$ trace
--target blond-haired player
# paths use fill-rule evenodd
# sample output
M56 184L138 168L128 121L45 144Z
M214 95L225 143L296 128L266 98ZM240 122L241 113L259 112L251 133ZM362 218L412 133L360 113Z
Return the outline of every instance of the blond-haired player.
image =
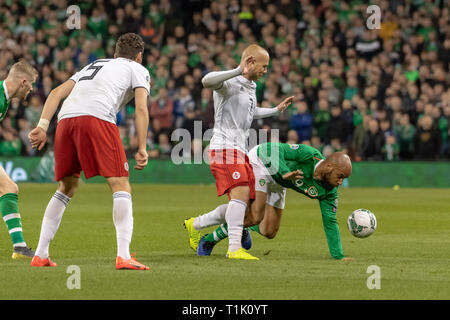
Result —
M256 81L267 73L270 58L267 50L253 43L243 51L240 64L237 68L227 71L211 72L204 76L202 83L204 87L214 90L213 96L215 113L215 122L212 137L209 148L209 159L211 172L215 176L218 197L226 193L230 199L226 209L225 218L228 225L229 244L227 254L228 259L258 260L243 249L241 244L244 217L249 200L255 198L254 175L247 155L249 131L253 119L261 118L278 115L288 107L294 97L287 98L275 108L257 108L256 89ZM191 248L196 251L201 237L198 224L193 217L183 222L189 234ZM214 210L222 210L224 206L220 206Z
M33 257L34 253L27 245L24 239L22 227L21 218L18 207L18 194L19 190L17 184L13 182L2 167L0 167L0 209L4 221L8 229L13 245L12 259L25 258L29 258ZM0 82L0 121L2 121L5 117L11 102L11 99L16 98L24 101L28 95L32 90L32 84L36 81L38 74L36 70L26 61L22 59L13 64L6 79Z

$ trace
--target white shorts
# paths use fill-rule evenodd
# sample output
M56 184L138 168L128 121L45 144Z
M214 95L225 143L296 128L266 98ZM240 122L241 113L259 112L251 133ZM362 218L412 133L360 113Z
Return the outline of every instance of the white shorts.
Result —
M250 164L252 165L255 178L255 191L263 192L267 194L266 203L272 206L280 209L284 209L285 205L286 192L286 188L280 185L272 178L267 169L257 155L257 146L253 147L248 154Z

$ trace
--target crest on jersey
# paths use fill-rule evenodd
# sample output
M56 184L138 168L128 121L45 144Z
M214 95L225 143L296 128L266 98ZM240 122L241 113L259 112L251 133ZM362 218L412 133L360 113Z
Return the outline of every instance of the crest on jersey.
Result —
M307 191L308 195L312 197L317 197L318 195L318 191L316 187L312 186L308 188Z
M291 149L296 150L300 147L299 146L298 144L289 144Z
M260 179L259 182L260 186L264 186L266 184L266 180L264 179Z
M233 179L238 180L240 177L241 176L239 172L235 171L237 172L233 172L232 177Z
M124 164L124 168L128 173L129 169L129 166L127 162L125 162Z

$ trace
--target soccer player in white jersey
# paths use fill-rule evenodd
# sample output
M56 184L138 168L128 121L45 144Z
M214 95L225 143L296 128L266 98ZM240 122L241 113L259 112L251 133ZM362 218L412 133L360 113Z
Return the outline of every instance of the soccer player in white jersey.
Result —
M55 113L61 100L65 100L58 114L58 123L55 136L54 148L55 158L55 180L60 182L46 209L42 223L39 242L31 267L56 266L49 256L49 246L60 224L64 212L79 183L81 170L87 179L97 175L105 177L113 193L113 219L116 231L117 247L116 269L148 270L150 268L138 262L130 255L129 246L132 238L133 224L131 189L129 182L129 167L116 123L116 115L122 106L134 96L136 109L136 128L139 147L135 157L137 163L134 169L143 170L147 164L146 138L148 129L148 120L147 99L150 92L150 74L141 64L144 47L144 43L138 34L128 33L118 37L114 59L102 59L89 64L51 92L47 99L38 126L28 135L32 146L39 149L43 147L47 138L46 132L50 121Z
M246 48L242 54L240 65L234 70L207 73L202 80L203 86L214 90L213 96L215 113L215 122L212 137L209 148L209 159L211 172L215 176L218 197L227 193L230 200L226 209L225 219L228 225L229 244L226 256L231 259L259 260L242 248L241 241L243 230L243 221L249 200L255 198L254 175L247 156L249 131L253 119L261 118L278 115L290 105L293 97L287 98L275 108L260 108L256 107L257 102L255 81L262 77L267 71L269 63L269 55L266 49L254 44ZM189 234L191 248L196 251L201 237L199 224L193 217L183 222ZM224 208L220 206L216 210L220 210Z

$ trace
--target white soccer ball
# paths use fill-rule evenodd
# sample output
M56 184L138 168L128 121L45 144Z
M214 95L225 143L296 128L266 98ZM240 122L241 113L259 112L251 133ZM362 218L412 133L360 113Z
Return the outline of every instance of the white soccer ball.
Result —
M377 225L377 221L375 216L370 210L364 209L357 209L350 214L347 221L347 225L350 232L353 236L360 238L364 238L370 236L376 229Z

